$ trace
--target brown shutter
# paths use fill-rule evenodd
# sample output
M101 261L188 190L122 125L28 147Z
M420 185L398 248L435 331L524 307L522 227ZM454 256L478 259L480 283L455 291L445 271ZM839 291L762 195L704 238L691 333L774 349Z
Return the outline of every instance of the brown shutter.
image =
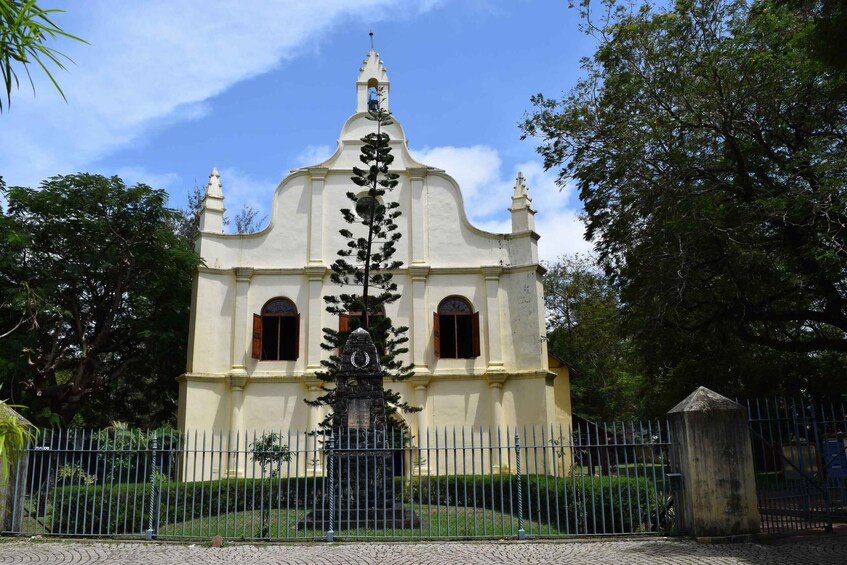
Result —
M252 350L252 358L257 359L261 359L262 343L262 316L258 314L253 314Z
M338 332L348 332L350 328L350 314L339 314L339 323Z
M472 315L472 328L471 332L472 344L472 357L476 358L480 356L480 340L479 317L479 312L477 312Z
M294 360L299 359L299 351L300 329L300 325L301 317L299 312L296 317L296 325L294 334Z
M436 311L433 315L434 344L434 352L436 357L440 358L441 354L440 339L440 326L439 315Z

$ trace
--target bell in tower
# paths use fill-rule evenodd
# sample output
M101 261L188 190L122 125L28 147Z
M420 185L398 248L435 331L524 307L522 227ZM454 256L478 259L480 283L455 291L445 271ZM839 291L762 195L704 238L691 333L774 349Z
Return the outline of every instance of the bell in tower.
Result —
M370 79L368 87L368 112L374 112L378 111L380 106L379 97L379 91L376 79Z

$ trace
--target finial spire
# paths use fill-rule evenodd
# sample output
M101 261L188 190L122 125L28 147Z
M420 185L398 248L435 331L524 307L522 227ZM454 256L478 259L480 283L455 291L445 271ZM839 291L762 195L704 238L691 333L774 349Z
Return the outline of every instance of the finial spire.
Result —
M206 188L206 196L218 197L223 198L222 187L220 181L220 176L216 167L214 167L212 172L209 176L209 181Z
M217 168L214 168L210 176L203 199L200 214L200 224L199 228L201 232L212 233L223 233L223 218L224 210L223 203L224 197Z
M373 51L374 47L374 34L371 30L371 32L369 32L371 48Z
M516 181L514 189L513 199L525 197L531 202L531 198L529 198L527 187L525 182L525 178L520 170L517 175Z
M529 194L524 175L519 171L516 178L510 211L512 215L512 232L535 231L535 226L533 217L536 212L531 205L532 201Z

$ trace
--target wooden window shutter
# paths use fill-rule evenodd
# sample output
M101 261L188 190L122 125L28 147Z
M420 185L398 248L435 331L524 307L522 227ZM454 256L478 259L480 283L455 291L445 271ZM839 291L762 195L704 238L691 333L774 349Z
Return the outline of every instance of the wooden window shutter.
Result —
M441 354L440 337L440 326L439 315L436 311L433 315L434 342L434 350L435 356L440 358Z
M294 335L294 358L295 360L299 358L300 329L301 315L298 313L296 317L296 323Z
M348 332L350 329L350 314L339 314L339 323L338 332Z
M479 312L477 312L472 315L472 328L471 332L472 344L472 357L480 357L480 339L479 316Z
M253 314L252 348L252 358L257 359L261 359L262 343L262 316L258 314Z

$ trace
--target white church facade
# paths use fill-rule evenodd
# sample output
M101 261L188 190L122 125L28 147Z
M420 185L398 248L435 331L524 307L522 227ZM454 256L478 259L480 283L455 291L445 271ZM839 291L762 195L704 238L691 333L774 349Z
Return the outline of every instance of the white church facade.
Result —
M350 206L345 193L356 189L350 180L353 165L360 165L361 138L372 131L375 123L367 118L369 89L381 88L383 108L390 108L390 86L384 65L373 49L367 55L356 83L356 112L344 124L334 154L322 163L294 170L276 187L268 226L254 234L223 234L224 192L217 171L210 175L202 207L197 248L203 260L194 280L187 372L180 377L179 428L192 431L315 430L328 409L306 405L322 394L316 375L328 353L320 347L324 327L339 328L339 317L326 313L323 296L342 291L331 282L329 266L346 242L338 232L344 225L339 210ZM569 367L547 354L542 284L531 200L522 176L518 175L510 205L512 232L494 235L477 229L467 220L459 184L444 171L418 162L409 154L407 139L395 115L387 131L395 160L390 170L399 174L399 185L385 197L399 202L401 239L395 257L404 263L394 276L402 298L385 308L396 326L409 326L408 359L415 375L407 381L385 383L421 412L402 415L415 435L434 427L501 428L523 425L570 426L571 419Z

